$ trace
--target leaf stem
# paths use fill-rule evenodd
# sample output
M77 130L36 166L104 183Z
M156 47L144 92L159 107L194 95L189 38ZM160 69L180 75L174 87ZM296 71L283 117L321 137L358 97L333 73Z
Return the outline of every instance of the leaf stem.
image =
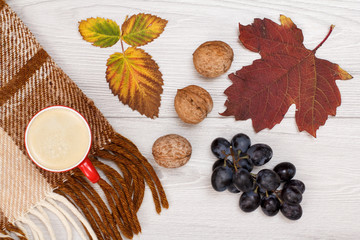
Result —
M125 53L123 43L122 39L120 39L122 51L124 55L125 54L124 51Z
M317 49L321 47L323 43L327 40L333 30L335 26L336 25L331 25L328 33L324 39L320 42L316 48L312 50L314 53L318 50Z

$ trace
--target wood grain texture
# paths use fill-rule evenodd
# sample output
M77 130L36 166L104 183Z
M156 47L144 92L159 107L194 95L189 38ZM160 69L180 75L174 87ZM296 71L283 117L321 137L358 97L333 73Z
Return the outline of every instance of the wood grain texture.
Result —
M357 239L360 232L360 206L360 150L358 146L360 139L360 81L360 41L360 4L359 0L325 1L297 0L261 1L239 0L182 0L178 1L162 0L124 0L120 1L100 0L8 0L8 4L15 10L32 31L47 51L64 70L95 103L110 121L116 130L133 140L155 168L161 179L169 198L170 209L163 212L160 216L156 214L150 192L146 191L144 202L138 214L142 225L142 233L134 239L263 239ZM192 53L202 43L209 40L223 40L233 48L235 55L229 73L251 63L260 55L247 51L238 41L238 23L249 24L256 18L269 18L277 22L281 13L288 16L303 30L305 47L312 49L322 40L331 24L337 25L330 38L317 52L317 57L337 63L355 78L345 82L337 81L343 99L336 117L331 117L325 126L318 131L318 138L314 139L305 133L298 133L294 118L294 105L281 123L272 129L255 134L249 121L235 122L233 118L221 117L218 113L223 111L226 97L222 92L231 84L226 75L210 80L201 77L195 71L192 62ZM255 143L268 143L274 149L274 158L265 166L269 168L282 161L292 161L298 169L296 178L303 180L307 187L302 204L305 215L298 221L293 223L282 216L268 217L259 210L249 214L242 213L238 206L239 195L213 192L210 184L211 166L215 160L209 149L210 142L219 135L228 138L239 132L247 133ZM159 118L155 120L147 119L120 103L116 97L112 96L105 78L105 63L110 54L121 50L119 45L105 49L97 48L82 40L77 30L78 21L95 16L111 18L121 24L125 16L141 12L152 13L170 21L161 37L143 48L157 61L164 76L164 90ZM173 100L177 89L191 84L202 86L210 92L214 101L214 109L206 120L195 126L186 125L178 119L173 106ZM188 164L178 169L165 169L156 165L151 155L151 146L158 137L170 133L178 133L187 138L193 146L193 156ZM60 223L55 223L59 239L66 239Z

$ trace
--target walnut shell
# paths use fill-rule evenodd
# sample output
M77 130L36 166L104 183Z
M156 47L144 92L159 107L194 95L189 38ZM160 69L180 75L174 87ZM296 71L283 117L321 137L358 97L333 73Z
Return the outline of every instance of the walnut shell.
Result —
M213 102L210 94L204 89L198 86L194 85L190 85L182 89L178 89L177 93L175 97L174 102L175 109L180 119L186 123L196 124L202 121L213 108Z
M217 77L226 72L230 67L233 60L234 53L232 49L229 45L224 42L220 41L209 41L202 44L197 48L193 54L193 61L195 68L199 73L205 77L212 78Z
M184 165L188 162L190 158L192 153L192 149L191 145L187 139L179 135L175 134L170 134L161 137L156 140L153 145L152 149L152 153L156 162L161 166L168 168L175 168L180 167Z

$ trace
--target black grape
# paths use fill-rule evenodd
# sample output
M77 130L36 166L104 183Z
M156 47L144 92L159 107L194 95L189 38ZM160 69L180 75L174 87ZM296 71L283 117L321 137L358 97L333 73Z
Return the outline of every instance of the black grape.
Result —
M288 188L286 187L292 186L296 188L303 194L305 190L305 185L302 181L294 179L293 179L288 182L286 182L283 188Z
M232 193L240 193L240 192L235 186L232 182L227 188L228 191Z
M266 198L266 196L261 199L261 207L263 212L268 216L274 216L279 212L281 204L280 203L279 199L274 195L270 195L268 196Z
M256 167L257 166L261 166L267 163L271 159L273 154L272 150L269 145L263 144L256 144L254 145L253 145L248 149L247 154L249 155L250 159Z
M220 166L224 166L224 160L218 160L216 161L215 161L212 167L213 172L216 168ZM230 160L226 160L226 165L231 168L233 168L233 164Z
M300 203L302 200L302 195L301 191L297 188L293 186L286 186L288 187L284 187L281 193L281 197L284 202L295 204Z
M245 212L251 212L255 210L260 206L265 215L270 216L276 216L280 210L286 218L293 220L297 220L302 217L302 208L300 204L302 200L302 195L305 190L305 184L299 180L293 179L296 173L296 168L291 162L283 162L276 165L272 170L268 169L264 169L253 175L251 172L255 166L261 166L272 160L273 152L271 147L266 144L255 144L251 146L251 141L249 137L243 133L239 133L234 136L230 142L225 139L220 137L213 140L211 144L211 150L218 160L213 163L211 181L212 187L217 191L221 192L226 190L234 194L242 193L239 200L239 208ZM277 190L282 182L284 183L281 190Z
M302 214L302 206L301 208L300 204L296 204L284 203L281 207L281 211L283 215L287 218L291 220L297 220L301 218Z
M237 169L238 168L242 168L248 170L250 173L253 169L253 165L252 162L248 159L247 158L243 158L243 159L238 160L236 164Z
M264 169L260 171L259 171L257 175L256 181L259 187L267 191L273 191L277 189L280 185L280 177L273 171L268 169Z
M231 144L226 139L222 138L217 138L212 142L211 146L211 150L216 157L220 159L224 159L227 155L230 155L230 148Z
M282 162L275 166L274 170L279 176L282 181L288 181L292 179L295 175L296 171L296 168L292 163L288 162Z
M260 197L259 193L252 191L248 191L250 192L245 192L241 195L239 203L240 208L245 212L251 212L255 210L260 204Z
M250 138L246 135L242 133L239 133L232 138L231 143L233 149L235 153L236 154L237 154L239 150L244 153L247 151L251 144Z
M233 170L227 166L219 166L221 167L217 167L213 172L211 177L211 181L213 188L217 191L221 192L226 190L226 189L231 183L232 182Z
M245 169L239 168L233 175L233 183L237 189L243 192L247 192L253 190L253 179L250 173Z

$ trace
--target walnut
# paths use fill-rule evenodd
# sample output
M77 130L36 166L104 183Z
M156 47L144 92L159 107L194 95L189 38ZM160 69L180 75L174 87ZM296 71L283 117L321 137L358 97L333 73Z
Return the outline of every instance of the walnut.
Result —
M233 60L234 53L232 49L229 45L224 42L220 41L209 41L202 44L197 48L193 54L193 61L195 68L199 73L205 77L212 78L217 77L226 72L230 67Z
M196 124L202 121L213 108L213 102L211 97L209 93L204 89L198 86L194 85L190 85L182 89L178 89L174 102L175 109L178 115L185 123Z
M190 158L192 153L192 149L191 145L187 139L179 135L175 134L170 134L161 137L156 140L153 145L152 149L152 153L156 162L161 166L168 168L175 168L180 167L184 165L188 162Z

